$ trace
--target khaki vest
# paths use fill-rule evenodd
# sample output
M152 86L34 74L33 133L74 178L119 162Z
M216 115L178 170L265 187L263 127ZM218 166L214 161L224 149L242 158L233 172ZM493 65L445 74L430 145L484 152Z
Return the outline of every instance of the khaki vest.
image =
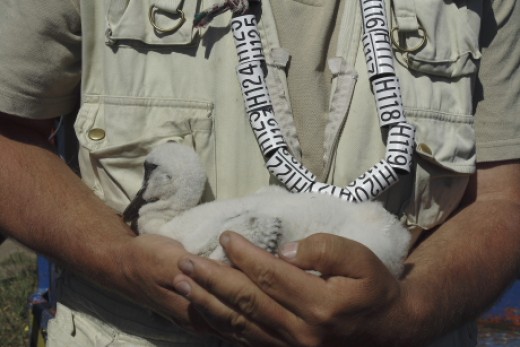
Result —
M88 1L81 1L83 49L82 103L75 126L80 145L79 160L83 181L112 208L122 211L141 185L144 159L148 152L160 143L173 140L193 146L206 166L208 179L204 200L243 196L275 181L268 173L246 116L236 73L237 58L230 28L230 13L216 17L209 27L199 31L192 28L194 14L214 4L218 0L122 0ZM414 170L380 198L386 207L398 215L411 230L429 229L442 222L458 205L471 173L475 171L475 144L473 122L472 90L479 56L478 41L480 8L467 8L460 3L476 5L481 2L446 2L442 0L395 0L387 6L388 20L400 45L413 48L421 42L420 35L426 35L426 42L418 52L396 54L396 63L407 120L417 127ZM329 121L325 130L324 156L325 172L321 180L344 187L380 160L385 154L386 133L379 128L374 96L371 90L361 43L362 23L359 2L348 0L342 14L336 56L329 61L332 73ZM258 22L268 66L268 84L275 112L280 115L291 114L285 74L288 54L279 43L269 0L263 0ZM180 9L187 20L173 34L158 34L151 24L149 14L152 3L161 10L154 18L158 26L167 28L179 25ZM298 156L298 144L290 118L284 123L285 134L294 154ZM472 346L468 333L462 331L463 343L454 334L442 341L460 341L452 344L442 342L439 346ZM82 284L76 292L84 292L82 301L98 302L101 295ZM118 304L118 299L107 299L123 311L132 309L129 303ZM170 323L165 321L162 327L171 334L181 334L170 329ZM143 331L153 330L158 323L148 327L143 323ZM146 316L138 312L134 316Z
M143 174L142 162L147 153L158 144L170 140L179 141L194 147L206 166L209 181L204 200L243 196L275 181L268 173L246 116L236 73L237 58L230 27L230 13L220 15L206 28L200 31L192 29L193 14L218 1L142 0L108 0L102 2L82 1L83 35L83 61L82 104L75 127L80 143L80 164L83 180L108 204L119 211L123 210L140 186ZM387 208L398 215L412 229L429 229L446 219L458 204L467 184L468 175L475 171L475 145L473 125L472 91L479 56L478 41L480 8L469 8L441 0L395 0L386 7L390 25L396 38L404 48L417 46L425 34L426 42L419 51L412 53L396 53L396 67L401 83L403 101L407 119L417 127L415 163L413 173L405 176L381 198ZM329 122L325 130L325 173L321 180L344 187L384 157L386 134L379 128L374 96L371 90L361 43L362 25L359 1L346 1L341 20L336 56L329 61L333 73ZM259 26L268 65L268 85L276 114L291 114L285 72L288 55L279 44L269 1L264 0L259 15ZM156 34L149 16L152 3L162 10L153 18L160 27L175 27L179 22L181 9L187 21L173 34ZM294 153L298 155L297 138L289 120L284 129Z

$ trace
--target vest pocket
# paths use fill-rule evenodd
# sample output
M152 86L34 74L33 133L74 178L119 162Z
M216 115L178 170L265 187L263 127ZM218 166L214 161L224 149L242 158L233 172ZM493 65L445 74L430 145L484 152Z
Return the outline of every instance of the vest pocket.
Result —
M476 160L475 143L472 116L452 115L441 114L432 112L416 112L412 115L408 115L408 120L416 126L416 153L415 180L412 185L411 202L405 211L408 225L417 226L423 229L430 229L443 222L458 206L467 186L470 174L474 173Z
M475 143L472 90L480 56L478 41L480 24L481 2L465 0L450 1L440 0L392 0L392 35L397 59L396 70L401 82L403 102L407 119L416 126L416 156L415 177L410 176L410 202L404 211L408 225L426 229L430 229L446 220L457 207L465 191L470 175L475 171Z
M213 186L216 178L215 163L215 148L213 127L212 104L207 102L162 99L121 97L87 96L80 110L75 125L75 129L80 146L79 155L79 162L83 181L101 198L110 206L118 211L122 211L140 188L144 172L143 163L147 154L158 145L167 141L175 141L195 148L207 170L209 185Z
M396 53L399 60L410 69L433 75L452 78L474 74L478 70L477 62L481 56L478 41L480 26L481 5L480 1L460 0L456 1L434 0L392 0L393 8L392 15L392 34L395 45L401 47ZM405 52L410 48L412 52Z

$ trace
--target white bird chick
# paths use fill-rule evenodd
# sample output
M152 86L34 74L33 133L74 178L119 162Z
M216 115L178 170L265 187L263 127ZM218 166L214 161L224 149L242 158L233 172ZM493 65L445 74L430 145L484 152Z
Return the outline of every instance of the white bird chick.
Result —
M314 233L324 232L344 237L363 244L379 257L393 275L397 277L401 274L403 261L408 251L411 234L378 202L349 203L331 196L314 193L303 193L293 194L278 186L271 186L249 196L241 198L216 201L195 206L200 199L205 182L203 170L196 153L190 148L179 144L169 143L160 146L150 153L145 162L146 171L142 191L132 202L124 213L125 221L133 221L137 216L134 212L138 209L137 227L139 233L154 233L170 237L182 243L186 250L192 253L223 261L227 260L225 254L218 241L220 234L227 230L238 232L255 244L272 253L277 251L278 245L302 239ZM172 177L168 181L160 176ZM169 183L180 186L168 187ZM200 170L193 173L189 170Z
M133 230L139 233L154 233L168 221L182 212L197 205L200 200L207 179L204 168L192 148L172 142L168 142L158 146L155 150L151 151L146 158L144 165L144 176L143 185L124 212L124 219L131 222Z

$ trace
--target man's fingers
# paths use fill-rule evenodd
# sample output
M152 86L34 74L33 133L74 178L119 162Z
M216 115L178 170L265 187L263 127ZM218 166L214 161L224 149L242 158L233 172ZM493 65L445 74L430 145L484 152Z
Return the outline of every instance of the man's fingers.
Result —
M300 268L307 270L314 270L319 272L325 276L329 275L342 276L354 279L360 279L372 276L375 271L380 271L384 265L371 250L358 242L330 234L318 233L296 242L292 242L282 246L279 251L279 255L283 259Z
M395 294L396 281L372 252L356 242L325 234L312 236L300 242L297 248L293 248L287 259L280 259L254 245L240 235L232 232L224 232L220 240L230 260L237 269L201 257L186 256L178 263L183 275L176 276L174 283L175 289L197 307L212 326L237 341L254 341L253 346L320 345L328 338L323 329L334 328L356 330L355 324L344 326L344 321L371 311L378 305L385 305ZM320 271L326 275L321 278L298 267Z
M319 288L324 289L325 282L321 278L301 270L285 261L284 262L252 244L242 236L236 233L230 232L224 232L221 238L221 242L230 261L243 272L265 292L276 299L281 299L284 303L286 298L277 297L278 294L286 293L289 297L307 302L315 301L316 297L301 298L297 298L298 294L301 294L303 288L312 287L318 290Z
M177 292L185 297L204 318L211 327L225 338L244 343L254 341L259 343L253 345L286 346L276 337L283 333L287 339L292 337L282 328L283 323L298 320L290 312L286 311L250 282L248 278L238 270L211 261L187 257L182 260L179 267L187 274L175 276L174 287Z
M394 283L394 278L378 258L366 247L354 241L328 234L315 234L299 242L297 248L291 250L293 257L279 259L253 245L240 235L230 232L223 233L225 250L231 262L242 271L263 291L290 311L312 324L320 324L346 312L350 312L363 309L367 302L380 295L387 288L380 283ZM318 270L322 277L301 270Z
M323 278L303 270L283 260L277 258L252 244L240 235L229 232L222 234L228 240L222 240L227 254L232 263L251 279L259 288L286 309L312 326L319 326L329 320L340 312L348 311L353 302L349 299L364 292L365 285L356 279L340 276L331 276L327 278Z

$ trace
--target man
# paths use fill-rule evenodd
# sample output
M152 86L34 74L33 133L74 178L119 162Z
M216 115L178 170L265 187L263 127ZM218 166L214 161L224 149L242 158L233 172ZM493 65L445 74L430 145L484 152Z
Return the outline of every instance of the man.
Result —
M236 55L229 27L230 13L217 16L207 28L195 32L190 23L199 9L199 2L165 1L155 3L113 0L100 3L83 1L5 2L0 12L2 68L0 90L2 169L0 175L2 202L1 231L38 251L53 258L67 270L60 282L61 290L57 316L49 326L49 345L221 345L221 340L203 336L219 335L234 342L260 346L422 346L472 346L476 344L472 321L519 273L520 246L519 217L520 185L518 119L518 54L504 55L506 49L516 48L518 7L515 1L471 2L465 7L438 1L416 3L393 1L398 34L407 38L395 55L407 119L417 127L415 169L380 198L388 209L397 214L418 240L406 262L407 270L400 280L393 279L369 251L349 241L322 233L282 248L279 260L253 247L235 234L225 233L221 240L237 270L187 254L177 242L156 235L135 236L118 215L139 188L142 159L155 145L170 139L194 146L205 164L209 179L205 199L242 196L268 184L270 179L246 119L235 74ZM286 124L286 135L303 161L321 180L344 187L383 157L385 149L360 43L363 28L358 1L315 1L265 1L255 9L269 66L268 83L276 114L292 114L295 122ZM75 129L80 146L81 181L49 149L47 144L53 118L74 110L79 94L81 98ZM477 106L478 161L476 166L473 120L474 85L480 53L477 36L481 14L484 19L480 78L484 94ZM422 27L403 31L409 9ZM305 273L310 268L327 275L322 279ZM423 34L428 40L412 52L405 52L419 43ZM199 334L187 335L170 321Z

